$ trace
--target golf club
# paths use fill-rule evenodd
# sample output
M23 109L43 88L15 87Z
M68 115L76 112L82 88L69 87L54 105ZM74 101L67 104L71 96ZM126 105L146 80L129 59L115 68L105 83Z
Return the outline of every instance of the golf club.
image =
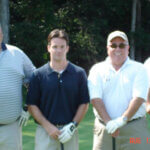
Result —
M64 150L64 147L63 143L60 143L61 147L61 150Z
M113 136L112 139L112 144L113 150L117 149L116 148L116 140Z

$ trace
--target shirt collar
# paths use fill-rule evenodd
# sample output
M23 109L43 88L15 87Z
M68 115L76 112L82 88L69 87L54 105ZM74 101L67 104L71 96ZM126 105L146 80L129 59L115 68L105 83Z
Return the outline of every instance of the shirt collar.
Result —
M131 63L131 61L129 57L127 57L125 61L119 70L121 70L127 66L127 65ZM107 57L106 60L106 62L112 70L115 70L111 63L110 57Z
M68 72L73 73L74 69L73 71L72 63L70 62L68 62L68 64L66 68L63 72ZM57 72L53 70L50 66L50 62L47 63L48 73L49 75L54 72Z

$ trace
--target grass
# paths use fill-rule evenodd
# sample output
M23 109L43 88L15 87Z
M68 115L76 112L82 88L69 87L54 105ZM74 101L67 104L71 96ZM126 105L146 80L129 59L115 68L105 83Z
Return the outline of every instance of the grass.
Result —
M92 149L93 137L93 129L94 117L92 109L92 108L91 104L86 115L82 122L80 124L78 128L79 130L79 142L80 150L90 150ZM27 126L25 127L23 127L23 149L26 150L34 150L34 139L35 135L36 125L33 120L34 119L30 119ZM148 127L150 130L150 115L147 115L148 123Z
M80 124L78 128L79 130L79 144L80 150L90 150L92 149L93 137L93 129L94 117L92 109L92 108L91 104L86 115L83 120ZM35 135L36 125L33 120L34 119L30 119L28 122L27 126L25 127L23 127L23 150L34 150L34 139Z

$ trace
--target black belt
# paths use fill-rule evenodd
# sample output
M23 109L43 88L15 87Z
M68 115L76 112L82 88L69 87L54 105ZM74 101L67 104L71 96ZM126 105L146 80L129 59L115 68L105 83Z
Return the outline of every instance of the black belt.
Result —
M0 127L6 125L8 124L0 124Z
M58 125L54 125L57 127L62 127L66 125L61 124L63 125L56 124Z
M1 124L0 122L0 126L3 126L14 123L12 122L7 124ZM20 117L20 116L14 121L14 122L18 120Z
M130 123L137 120L141 119L143 117L138 117L140 118L136 118L129 121L126 123ZM100 123L103 123L101 124L106 125L104 122L105 121L103 121L99 119L98 119Z
M133 119L127 122L129 123L140 119L144 117L139 117L134 119Z

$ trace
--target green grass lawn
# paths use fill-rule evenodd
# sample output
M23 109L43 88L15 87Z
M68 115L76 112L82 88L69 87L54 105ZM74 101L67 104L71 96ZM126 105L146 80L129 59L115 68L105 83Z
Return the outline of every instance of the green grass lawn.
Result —
M80 124L78 128L79 128L79 142L80 150L90 150L92 149L93 137L93 129L94 117L91 105L90 105L89 109L85 117L81 123ZM34 119L30 119L27 126L23 128L23 150L34 150L34 139L36 127L36 125L33 120ZM147 119L149 120L148 122L148 126L150 130L150 115L147 115Z
M93 129L94 117L91 105L90 106L86 115L82 122L80 124L78 128L79 130L79 142L80 150L90 150L92 149L93 137ZM23 150L34 150L34 137L35 135L36 125L33 120L34 119L31 119L28 121L28 125L25 127L23 127Z

